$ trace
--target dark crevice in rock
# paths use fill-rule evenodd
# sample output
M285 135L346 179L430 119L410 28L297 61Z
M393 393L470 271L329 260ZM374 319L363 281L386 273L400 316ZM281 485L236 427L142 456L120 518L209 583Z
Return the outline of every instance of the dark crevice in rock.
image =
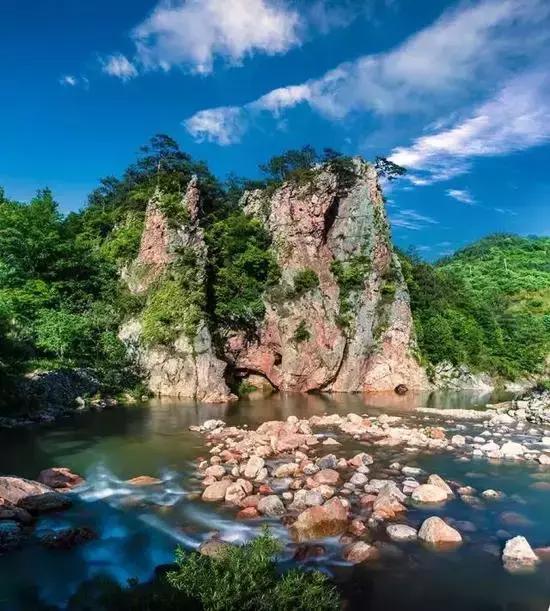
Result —
M340 197L335 196L332 201L330 205L325 212L324 217L324 224L322 238L322 243L326 244L330 230L334 224L335 221L338 215L339 206L340 202Z

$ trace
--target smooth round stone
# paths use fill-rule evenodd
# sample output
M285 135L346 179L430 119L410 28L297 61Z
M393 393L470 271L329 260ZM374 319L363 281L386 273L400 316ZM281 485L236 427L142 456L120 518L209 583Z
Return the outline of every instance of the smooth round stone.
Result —
M393 541L400 542L405 542L412 541L417 539L417 531L412 527L407 525L401 524L392 524L387 526L386 531L388 535Z

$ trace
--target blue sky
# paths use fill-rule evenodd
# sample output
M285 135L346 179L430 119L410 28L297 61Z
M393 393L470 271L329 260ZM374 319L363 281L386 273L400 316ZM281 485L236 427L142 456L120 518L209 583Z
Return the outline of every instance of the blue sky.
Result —
M154 134L162 131L175 137L183 149L206 161L221 179L232 170L241 175L255 176L257 165L285 149L309 144L367 157L385 155L408 168L408 177L390 186L388 208L396 241L402 246L414 245L427 258L435 258L493 231L550 235L550 2L546 0L482 0L465 2L394 0L154 0L75 2L71 0L0 0L0 179L9 197L27 200L38 187L51 186L64 211L80 208L101 176L118 174L133 160L138 147Z

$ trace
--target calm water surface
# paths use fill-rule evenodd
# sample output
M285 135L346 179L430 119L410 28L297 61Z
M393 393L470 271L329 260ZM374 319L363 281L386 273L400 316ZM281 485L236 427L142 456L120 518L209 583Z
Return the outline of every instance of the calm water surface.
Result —
M73 594L101 575L123 582L129 579L149 580L156 566L171 562L176 544L194 547L215 532L230 541L244 541L254 536L259 525L233 521L234 511L192 500L187 494L198 487L194 472L195 459L206 454L202 436L189 432L188 426L219 417L232 424L255 427L267 420L284 419L290 415L307 418L325 413L393 413L418 426L427 417L413 413L416 405L436 407L480 407L487 400L463 393L412 397L378 396L364 399L359 396L312 396L276 395L265 400L243 401L229 407L155 401L143 406L82 415L48 428L19 431L0 431L0 473L35 478L40 470L53 466L66 466L86 477L88 482L69 511L46 516L38 522L36 532L73 526L92 526L100 538L70 551L47 551L31 540L21 551L0 557L0 610L63 609ZM385 558L376 564L351 567L341 561L341 549L336 540L323 541L327 554L309 563L330 572L341 585L351 609L431 611L467 609L483 611L547 611L550 601L550 563L543 563L535 573L510 575L502 567L500 556L503 543L499 529L526 536L534 547L550 545L550 491L531 488L535 482L550 481L550 470L525 465L493 464L484 460L461 462L453 454L404 454L400 449L367 449L376 457L371 476L396 459L482 490L490 487L506 492L506 499L473 507L455 499L440 510L411 509L406 521L416 526L435 513L469 523L461 529L466 542L457 552L431 553L414 544L387 547ZM138 491L126 485L123 480L139 475L161 477L162 485ZM283 526L273 521L272 529L287 545L282 561L289 561L294 552ZM347 456L366 447L355 442L346 442L334 452ZM519 513L520 522L512 525L502 522L503 511ZM466 433L480 434L479 425L469 424Z

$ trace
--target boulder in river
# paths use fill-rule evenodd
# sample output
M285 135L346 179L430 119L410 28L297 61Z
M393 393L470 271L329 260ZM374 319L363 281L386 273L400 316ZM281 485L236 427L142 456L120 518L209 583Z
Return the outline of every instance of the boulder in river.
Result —
M449 498L455 496L452 490L442 477L436 474L431 474L426 483L440 488L446 493Z
M131 485L140 487L145 486L149 486L161 484L163 480L153 477L149 476L145 476L141 475L143 476L138 476L133 478L126 481L126 483Z
M40 536L40 543L44 546L50 549L61 549L66 550L98 538L97 532L87 527L77 527L75 528L68 528L56 531L47 532Z
M12 520L24 524L32 523L34 519L32 515L27 511L15 505L6 499L0 498L0 521L5 520Z
M61 492L69 491L73 488L84 483L85 481L82 477L74 473L69 469L65 467L54 467L41 471L37 479L38 482Z
M386 531L388 535L393 541L400 542L406 542L416 540L418 535L417 531L413 527L403 524L392 524L387 526Z
M440 548L445 547L452 547L458 545L462 542L462 537L458 531L447 524L440 518L436 516L432 516L424 521L418 533L418 538L431 546Z
M533 568L539 562L539 558L535 553L526 539L522 536L516 536L506 542L502 555L503 563L506 569L512 572Z
M228 487L233 483L229 480L222 480L211 484L206 488L202 494L202 500L206 501L217 502L224 500Z
M379 558L380 554L379 550L374 546L363 541L358 541L351 544L344 549L343 556L345 560L353 564L356 564Z
M447 500L448 496L447 492L441 487L431 484L426 484L416 487L412 492L411 497L414 502L421 504L436 504L445 502Z
M272 517L277 517L282 515L285 513L285 509L283 503L277 495L270 495L261 498L257 506L257 510L262 514Z
M332 498L323 505L311 507L300 513L297 519L290 528L291 535L295 541L299 542L342 534L347 528L347 517L348 511L339 498Z
M26 479L8 476L0 477L0 498L5 499L11 503L32 513L40 513L44 512L63 509L71 505L71 500L66 496L41 483Z

